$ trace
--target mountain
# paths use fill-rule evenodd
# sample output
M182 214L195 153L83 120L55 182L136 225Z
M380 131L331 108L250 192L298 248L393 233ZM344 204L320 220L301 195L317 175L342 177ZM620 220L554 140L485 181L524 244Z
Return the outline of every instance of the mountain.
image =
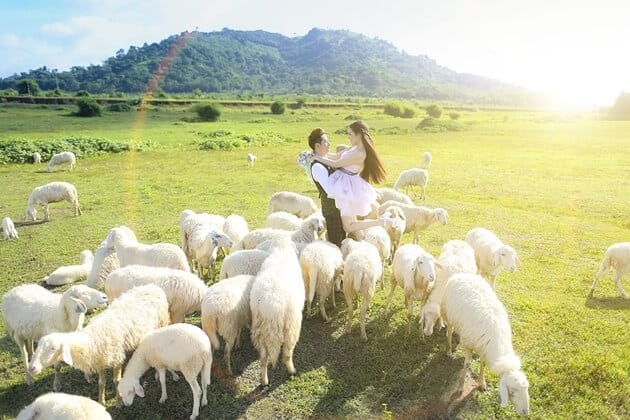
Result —
M539 99L536 95L519 87L476 75L459 73L439 65L429 57L408 55L385 41L344 30L323 30L315 28L303 36L289 37L260 30L254 31L223 30L209 33L194 31L172 36L158 43L120 50L101 65L77 66L63 72L42 68L0 79L0 89L13 88L18 80L27 78L36 80L42 90L52 90L56 88L67 91L87 90L92 93L139 93L159 88L168 93L182 93L195 91L260 95L300 94L392 98L408 98L506 105L532 105Z

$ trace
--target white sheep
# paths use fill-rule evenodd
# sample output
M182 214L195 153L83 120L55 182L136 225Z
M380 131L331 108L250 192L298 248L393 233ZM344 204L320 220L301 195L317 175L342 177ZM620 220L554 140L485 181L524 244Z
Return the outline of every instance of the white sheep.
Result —
M466 241L474 250L479 273L490 280L494 290L496 278L502 269L504 268L513 274L521 263L515 250L511 247L505 244L492 232L484 228L474 228L469 231L466 236Z
M318 239L325 229L325 219L320 215L316 215L303 220L300 226L300 229L292 232L279 229L263 228L253 230L243 237L241 241L233 246L232 251L244 249L252 249L261 243L268 240L276 238L289 238L295 243L308 243Z
M260 379L263 386L268 385L269 381L267 372L269 363L275 367L281 351L283 361L290 375L294 375L296 371L293 362L293 352L300 335L305 293L301 269L293 245L285 239L285 247L276 247L263 264L252 286L250 297L250 305L252 317L251 335L252 341L260 356Z
M109 248L115 249L120 267L136 264L158 267L165 267L177 269L189 272L191 271L187 258L182 249L176 245L168 243L144 244L138 242L128 235L128 228L120 227L110 229L106 242Z
M224 355L224 360L228 374L232 376L231 357L232 348L238 347L241 330L251 323L250 298L251 289L255 278L255 275L238 275L220 281L209 287L201 306L201 324L203 330L211 340L214 349L218 349L220 344L217 334L225 340Z
M287 230L288 231L294 231L299 229L304 219L294 215L294 214L283 211L278 211L271 213L267 216L266 223L267 228Z
M161 394L160 403L166 402L167 396L165 375L166 369L181 371L192 389L193 397L193 407L190 419L195 420L199 414L200 399L201 397L201 407L207 405L207 388L211 380L212 349L207 335L197 327L189 324L178 323L173 325L166 326L148 333L142 340L127 364L123 376L120 380L117 388L125 406L131 405L135 396L144 397L144 390L139 380L147 370L152 367L158 371L161 387ZM197 377L201 373L201 389L197 381Z
M38 152L34 152L32 155L33 164L40 164L42 160L41 154Z
M78 199L77 191L74 185L66 182L53 182L34 188L29 197L27 205L26 216L31 218L35 222L37 213L36 206L40 205L44 206L45 214L44 220L49 221L49 203L59 202L64 200L70 203L73 207L75 216L81 215L82 211Z
M446 284L450 276L456 273L469 273L474 274L477 272L477 268L474 251L470 245L464 241L460 240L451 240L444 245L437 261L440 265L436 269L436 279L433 287L430 292L425 305L421 309L421 313L420 322L424 335L428 336L432 335L436 322L440 321L440 328L444 327L441 315L441 307Z
M390 280L390 292L387 298L386 309L389 308L396 286L400 286L404 291L405 303L407 306L408 326L410 331L411 325L411 320L413 316L413 304L414 300L419 300L423 304L435 282L436 276L436 268L441 267L440 263L436 261L434 257L417 244L406 244L399 247L393 259Z
M272 213L278 211L285 211L293 214L301 218L305 218L317 211L317 207L313 199L309 197L293 192L284 191L273 193L269 203L269 209L268 213Z
M519 415L529 415L529 384L521 368L521 363L513 348L511 328L506 310L488 283L478 274L460 274L452 275L446 285L443 300L443 314L447 327L448 354L452 356L452 335L455 331L459 336L459 341L465 352L464 370L459 383L461 389L474 352L480 356L480 370L478 381L482 389L486 389L484 374L485 365L500 376L499 391L501 405L505 406L512 400Z
M409 205L413 205L413 201L409 196L404 193L394 190L396 189L382 187L384 188L376 188L375 190L377 193L377 197L376 201L377 201L379 205L387 201L391 200L403 203Z
M430 152L429 151L425 151L423 154L422 159L422 165L424 169L429 170L432 162L432 156Z
M36 284L24 284L9 290L2 299L2 313L8 336L12 338L19 348L24 362L27 384L32 385L32 378L28 371L28 364L29 358L33 353L33 345L43 336L52 332L65 332L79 330L83 327L84 318L87 310L107 305L107 298L105 294L84 285L76 285L71 287L62 294L52 292ZM58 368L56 369L53 388L59 390Z
M257 159L257 156L252 153L247 153L247 163L249 168L253 167Z
M406 217L404 212L399 206L391 206L383 213L382 217L398 220L394 223L386 223L384 226L385 230L389 236L391 245L390 257L394 256L399 246L406 228Z
M315 241L305 246L301 252L299 258L299 262L301 267L305 288L307 307L307 316L311 317L311 307L315 292L317 292L320 311L322 317L325 321L329 321L325 308L325 302L328 297L332 295L332 299L333 307L336 307L334 291L332 286L340 284L344 261L340 249L332 243L325 241Z
M204 270L209 278L214 279L215 275L215 265L218 254L219 247L225 247L230 248L233 244L231 239L222 232L213 228L206 224L201 223L195 225L190 234L188 241L188 248L193 262L197 262L193 266L200 277L204 277Z
M107 244L107 236L99 245L94 254L94 258L90 272L88 274L87 279L85 284L96 289L102 288L105 280L109 274L120 266L115 249L110 248ZM125 226L117 227L119 234L125 235L133 242L137 242L137 238L132 230Z
M55 420L111 420L111 416L102 405L87 397L64 393L49 392L38 397L30 404L20 411L15 420L34 420L38 419Z
M221 280L243 274L254 275L258 274L265 259L269 256L269 252L258 249L249 249L247 250L236 250L225 257L222 263L219 278Z
M392 256L391 251L392 248L391 239L386 229L380 226L376 226L364 230L364 236L363 240L374 245L377 249L383 266L388 265ZM381 291L384 287L384 272L380 278L381 282Z
M194 211L187 209L180 214L180 231L181 247L190 262L193 258L189 243L189 239L193 229L200 224L216 230L221 230L226 220L223 216L219 215L204 213L195 213Z
M629 296L622 286L621 281L622 277L630 271L630 242L622 242L611 245L606 251L599 270L595 278L590 291L589 296L592 297L599 280L602 275L607 271L611 269L613 270L613 279L619 292L624 298L628 298Z
M132 288L117 299L104 311L94 317L82 331L48 334L41 338L31 359L28 370L31 375L36 375L45 368L63 361L87 374L97 371L99 379L99 392L98 401L105 405L106 369L113 368L113 379L116 384L120 381L122 367L129 353L136 349L143 337L150 332L169 324L168 303L164 291L156 285L144 285Z
M94 256L91 250L83 250L80 254L80 262L78 265L62 266L57 268L50 274L41 280L45 282L49 285L57 286L72 283L87 277L92 267Z
M76 157L74 153L66 151L67 152L61 152L53 155L49 161L47 167L47 172L52 172L54 166L62 164L69 164L70 171L74 169L76 164Z
M378 211L379 215L383 215L391 206L396 206L403 210L405 217L405 232L413 232L413 243L418 243L419 235L419 231L427 228L434 222L439 221L442 225L446 225L448 222L448 212L442 208L431 208L423 206L408 205L398 202L390 200L380 205Z
M249 227L247 221L242 216L235 214L229 214L225 219L225 221L222 227L222 231L231 239L233 244L238 243L249 231Z
M413 168L401 171L395 184L393 188L398 191L403 188L406 190L416 186L420 188L421 192L420 198L425 201L426 197L426 189L429 179L429 173L427 170L419 168Z
M2 234L3 240L14 239L15 239L19 238L18 233L13 222L10 217L5 217L2 221Z
M179 270L163 267L153 267L138 265L130 265L114 270L105 281L105 292L111 302L128 290L138 285L155 284L164 290L169 304L169 315L172 323L184 322L185 316L201 310L201 303L208 288L195 274Z

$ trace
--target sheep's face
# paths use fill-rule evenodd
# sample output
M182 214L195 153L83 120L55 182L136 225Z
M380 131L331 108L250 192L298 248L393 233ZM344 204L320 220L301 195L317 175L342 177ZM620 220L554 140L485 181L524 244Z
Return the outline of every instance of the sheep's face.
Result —
M30 220L34 221L36 220L37 212L36 208L34 207L28 207L26 211L26 216L28 220L30 217Z
M416 260L415 264L412 268L412 271L416 280L416 284L419 280L423 280L432 285L436 278L435 264L435 260L429 255L420 255Z
M505 373L501 378L499 384L500 397L502 406L506 406L509 399L515 406L515 408L519 415L524 416L529 415L529 394L528 392L529 384L523 372L519 370Z
M68 290L71 290L71 295L75 298L81 300L86 306L88 310L102 307L106 306L108 302L107 295L92 288L84 285L77 285L72 287Z
M28 371L31 376L34 376L40 373L43 369L55 364L61 360L62 356L62 343L58 333L53 333L42 337L39 341L36 349L32 356L31 360L28 367Z
M448 214L446 210L444 209L438 208L440 209L436 209L436 217L438 221L444 225L446 225L448 221Z
M506 270L512 273L516 272L518 258L515 250L509 246L505 245L500 248L498 252L500 263Z
M431 336L433 333L434 327L439 317L439 308L437 308L435 304L430 304L422 307L421 313L421 317L423 324L423 332L425 336Z
M140 385L138 380L133 380L123 377L118 384L118 392L125 406L128 406L132 405L135 396L144 397L144 388Z

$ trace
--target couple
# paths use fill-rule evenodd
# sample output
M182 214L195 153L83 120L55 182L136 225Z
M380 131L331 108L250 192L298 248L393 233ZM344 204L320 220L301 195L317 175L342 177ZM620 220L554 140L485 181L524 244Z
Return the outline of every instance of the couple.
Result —
M369 182L380 183L385 180L385 170L377 154L367 125L363 121L359 120L352 123L348 128L348 135L351 145L348 149L338 153L329 153L330 144L326 134L322 128L315 128L308 137L309 145L313 151L311 166L311 175L320 194L322 211L327 224L327 236L329 241L339 246L347 234L357 232L354 234L362 238L361 230L376 226L384 226L384 219L372 219L358 220L356 216L366 216L371 210L371 203L376 200L377 194Z

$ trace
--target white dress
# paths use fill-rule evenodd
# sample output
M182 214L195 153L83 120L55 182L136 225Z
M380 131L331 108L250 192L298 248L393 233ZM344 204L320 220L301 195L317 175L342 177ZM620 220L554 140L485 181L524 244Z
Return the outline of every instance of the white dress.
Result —
M329 188L328 196L334 199L336 207L340 210L341 216L366 216L371 210L371 203L376 200L377 194L373 187L357 174L361 169L361 165L350 165L344 168L339 168L329 176L328 180Z

